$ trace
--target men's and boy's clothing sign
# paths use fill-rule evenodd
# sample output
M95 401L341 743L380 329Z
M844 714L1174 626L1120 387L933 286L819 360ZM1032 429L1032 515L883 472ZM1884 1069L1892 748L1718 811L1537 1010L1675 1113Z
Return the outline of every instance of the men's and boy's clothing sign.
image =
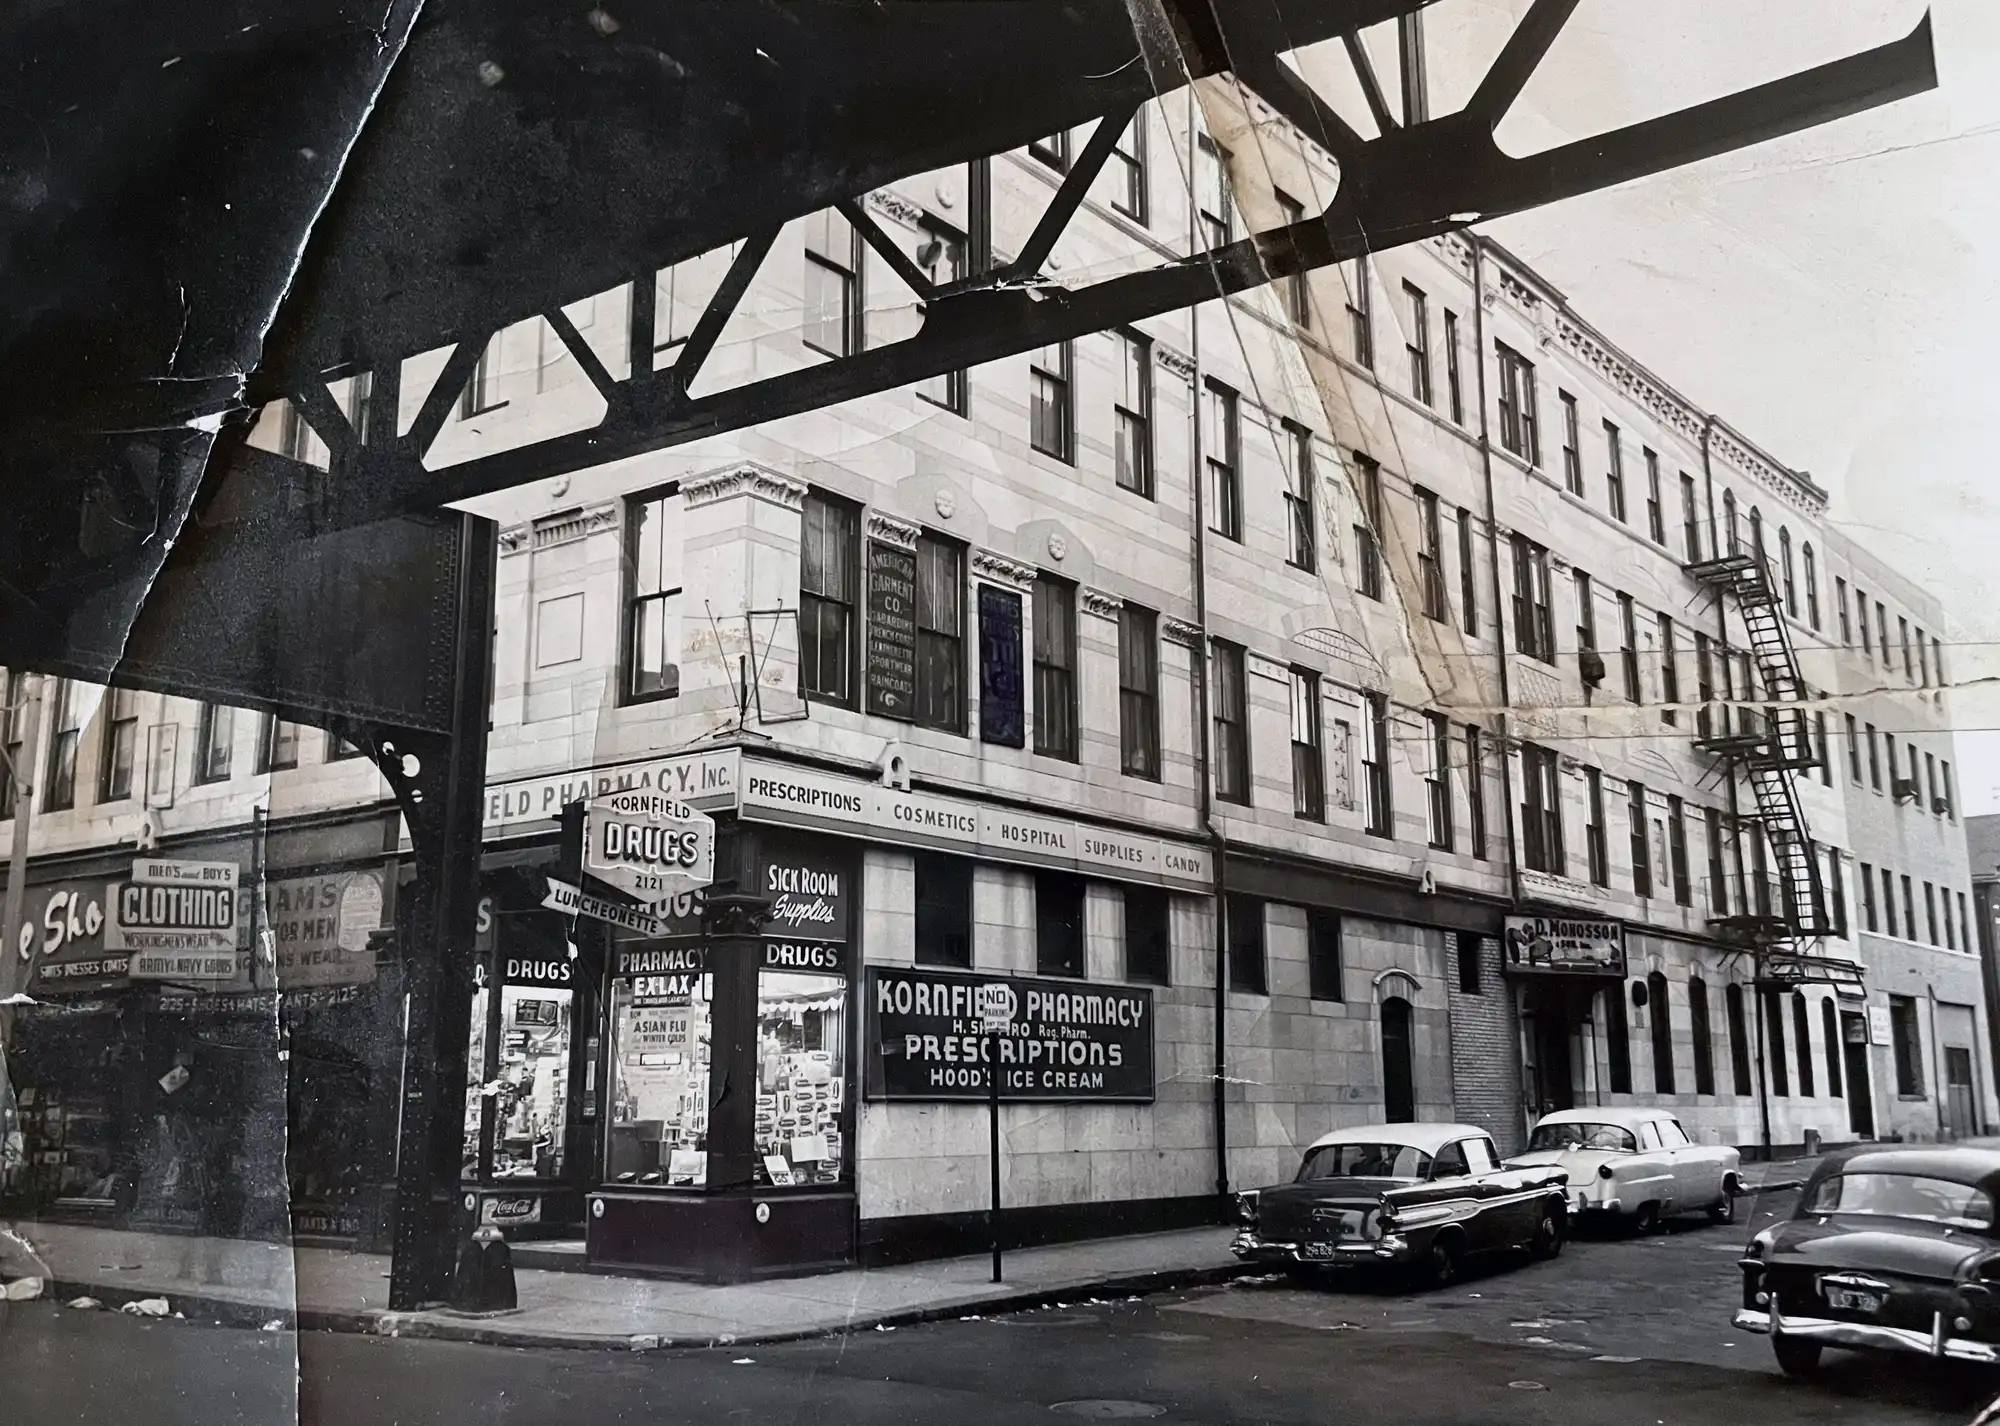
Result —
M872 1099L977 1101L988 1096L990 1059L997 1054L1003 1100L1150 1102L1155 1096L1153 996L1146 988L894 967L870 967L867 982L866 1094ZM989 1036L984 1012L1000 1009L1011 995L1014 1011L1005 1029Z
M1515 972L1624 976L1627 962L1621 922L1558 916L1510 916L1505 919L1506 971Z
M128 973L134 979L229 983L239 977L237 901L240 870L234 862L187 862L142 858L133 863L133 880L110 888L111 913L103 935L107 949L131 952Z

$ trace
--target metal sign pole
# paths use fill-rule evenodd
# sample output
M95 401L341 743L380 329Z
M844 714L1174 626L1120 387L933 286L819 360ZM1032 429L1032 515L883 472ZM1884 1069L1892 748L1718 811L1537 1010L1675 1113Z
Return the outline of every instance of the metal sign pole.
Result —
M990 1185L991 1199L990 1217L992 1260L992 1283L1002 1283L1002 1265L1000 1165L998 1032L989 1020L987 1032Z

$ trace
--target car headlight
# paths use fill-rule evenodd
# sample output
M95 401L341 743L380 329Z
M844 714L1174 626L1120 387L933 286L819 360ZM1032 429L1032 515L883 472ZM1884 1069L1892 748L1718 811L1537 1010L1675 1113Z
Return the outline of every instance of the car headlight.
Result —
M1601 1164L1598 1169L1597 1176L1602 1180L1609 1181L1615 1177L1615 1172L1611 1165L1607 1164Z

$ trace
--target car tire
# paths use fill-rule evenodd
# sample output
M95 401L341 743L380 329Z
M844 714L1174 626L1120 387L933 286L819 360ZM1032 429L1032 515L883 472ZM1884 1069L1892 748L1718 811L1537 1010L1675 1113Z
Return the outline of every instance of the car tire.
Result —
M1530 1247L1533 1256L1539 1260L1552 1260L1561 1254L1566 1238L1566 1211L1555 1203L1546 1203L1543 1207Z
M1633 1218L1633 1231L1638 1236L1650 1236L1659 1230L1661 1222L1659 1204L1649 1202L1640 1206Z
M1782 1372L1788 1376L1801 1378L1813 1375L1817 1370L1821 1360L1822 1346L1820 1342L1781 1335L1772 1339L1774 1354Z
M1451 1286L1458 1280L1461 1266L1458 1244L1454 1238L1442 1234L1434 1238L1418 1269L1422 1286L1434 1290Z
M1736 1196L1732 1190L1725 1189L1722 1198L1708 1210L1711 1222L1718 1225L1734 1224L1737 1217Z

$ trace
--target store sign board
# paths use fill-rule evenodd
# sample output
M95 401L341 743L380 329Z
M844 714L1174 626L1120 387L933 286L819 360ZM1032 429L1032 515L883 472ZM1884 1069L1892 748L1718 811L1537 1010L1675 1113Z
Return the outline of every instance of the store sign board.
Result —
M912 552L871 539L868 554L868 607L866 677L867 709L875 715L907 721L913 719L916 672L916 557Z
M132 882L143 885L181 885L238 887L241 870L235 862L197 862L142 858L134 861L131 876Z
M131 956L128 969L129 977L135 980L163 980L189 983L234 982L239 974L239 955L232 949L219 951L135 950Z
M1888 1007L1870 1005L1867 1012L1867 1020L1870 1043L1877 1046L1892 1045L1894 1039L1892 1018Z
M839 847L808 838L772 838L766 845L761 890L771 903L764 934L773 937L828 942L847 940L853 893L852 859Z
M804 769L782 768L751 760L742 771L742 811L746 818L822 829L889 843L941 849L995 861L1071 870L1107 879L1164 885L1206 894L1212 890L1210 854L1206 848L1061 818L873 784Z
M1023 602L1020 594L983 583L978 586L980 673L980 735L982 742L1018 748L1025 744L1025 699L1022 670L1023 654Z
M1136 987L871 966L867 984L866 1088L871 1099L932 1100L980 1100L989 1093L989 1046L998 1056L1001 1098L1019 1101L1150 1102L1155 1094L1152 991ZM1004 1029L988 1034L986 1012L999 1006L1010 995L1015 1009Z
M652 947L627 944L618 946L613 964L613 974L622 978L705 973L709 967L710 948L704 944ZM849 963L848 947L844 943L799 941L770 938L761 942L760 959L761 969L809 974L846 975Z
M29 991L60 992L99 989L125 981L129 959L126 953L107 954L105 942L107 895L106 883L70 881L25 888L23 918L14 952L30 969Z
M1623 925L1617 921L1559 916L1510 916L1505 918L1506 972L1515 973L1600 975L1623 977L1627 971Z
M185 883L153 884L130 882L115 885L110 891L110 913L104 929L104 944L109 950L233 954L238 942L238 896L233 885ZM137 978L166 978L157 971L158 962L143 964L135 960L131 972Z
M640 935L656 937L668 934L671 923L649 909L590 895L567 883L549 876L543 905L568 915L600 920Z
M735 806L740 750L733 748L598 768L578 769L488 784L483 819L488 834L500 829L530 830L525 824L555 821L567 804L629 790L651 790L711 812Z
M516 1196L485 1196L481 1197L478 1217L481 1225L503 1227L526 1225L540 1223L542 1216L542 1198L535 1195Z
M690 804L656 791L631 789L588 800L585 804L583 847L584 870L591 876L630 895L643 904L652 905L693 888L709 886L714 879L715 827L714 818Z
M383 927L386 900L384 873L381 868L366 868L320 876L275 880L266 885L266 919L271 931L277 987L283 989L371 983L376 977L375 953L369 948L369 935Z

